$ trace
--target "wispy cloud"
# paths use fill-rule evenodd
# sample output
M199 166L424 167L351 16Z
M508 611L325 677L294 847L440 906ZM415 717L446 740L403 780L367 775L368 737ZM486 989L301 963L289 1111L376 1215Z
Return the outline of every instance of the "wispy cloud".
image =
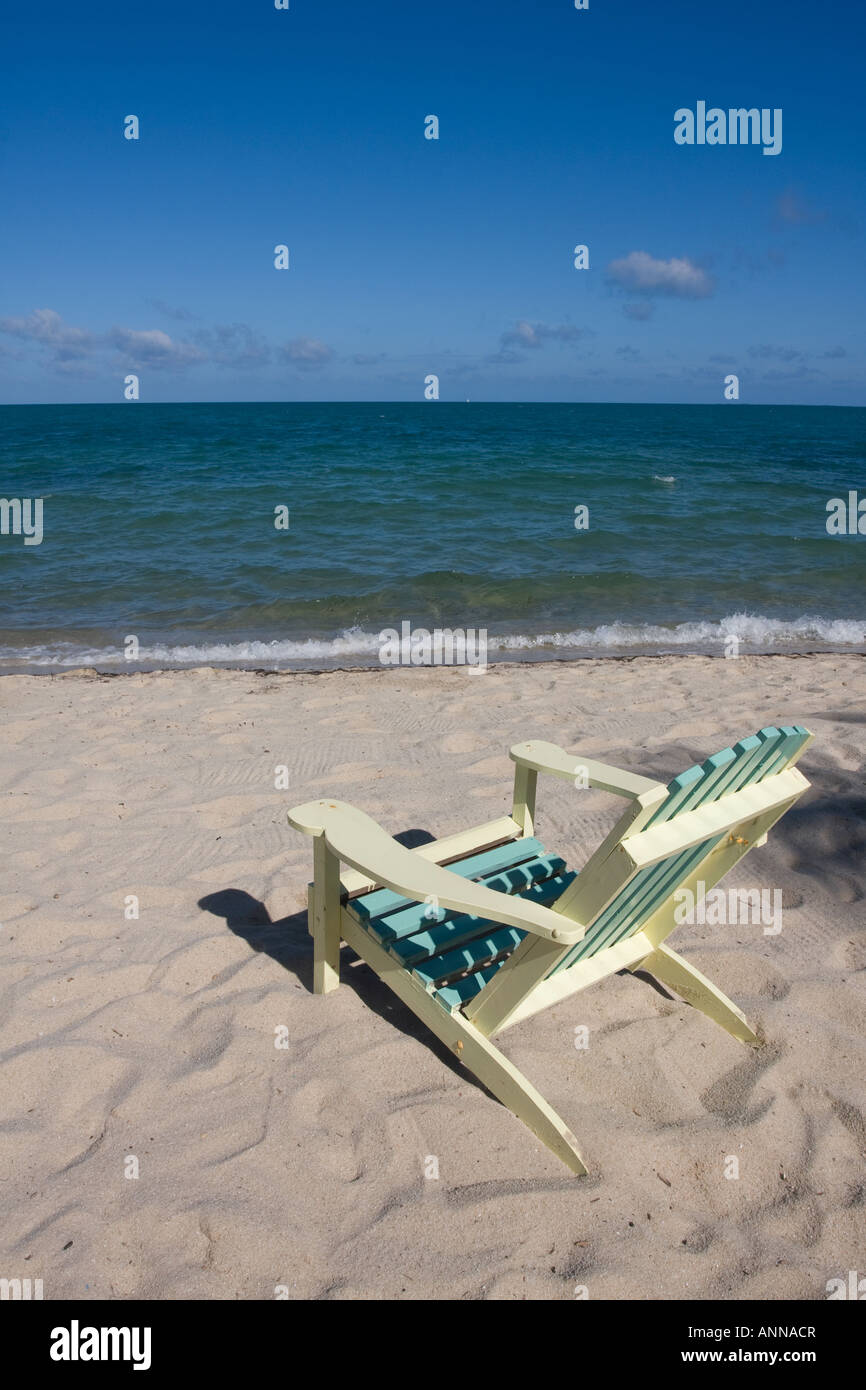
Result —
M25 318L0 318L0 332L22 340L34 342L44 348L57 363L68 363L85 358L94 344L93 336L86 331L65 323L56 311L49 309L37 309Z
M282 355L296 367L300 367L304 371L308 371L312 368L323 367L331 360L334 353L327 343L323 343L317 338L294 338L282 348Z
M325 366L333 357L333 350L326 344L320 340L314 338L301 336L285 344L281 351L282 357L297 367L303 370L316 369Z
M776 214L779 220L785 223L802 226L818 225L827 221L828 215L827 211L818 207L794 188L788 188L776 199Z
M767 383L783 383L808 379L821 378L825 374L816 369L803 364L799 364L791 369L772 368L763 373L761 380Z
M146 301L164 316L180 322L201 322L200 316L195 314L181 306L173 306L160 298L152 298Z
M107 336L107 340L127 363L133 366L146 367L156 370L181 368L206 360L206 354L190 342L176 341L160 329L137 330L123 327L112 327Z
M581 339L587 331L570 324L553 325L542 322L531 322L521 319L501 334L499 352L488 357L488 361L494 363L513 363L523 361L523 352L542 349L549 343L573 343Z
M633 251L626 257L610 262L607 268L607 277L610 282L627 291L645 296L659 295L688 299L706 298L714 292L715 282L707 272L688 258L657 259L644 251Z
M804 356L803 352L795 348L768 344L749 346L748 352L752 358L766 360L775 360L783 362L793 362L802 360Z
M626 302L623 307L623 311L627 317L635 321L646 321L650 319L653 313L653 304L648 300L639 300L632 302Z
M180 371L203 364L232 369L260 368L272 360L275 352L267 340L245 323L221 324L196 329L185 336L174 336L159 328L137 328L119 325L97 334L64 322L59 313L50 309L39 309L24 318L0 318L0 333L32 345L60 373L93 376L93 366L108 364L113 370L126 368ZM333 350L318 339L301 336L281 348L279 356L301 369L320 368L333 358ZM179 310L174 317L192 321L194 317Z
M546 342L553 341L567 342L576 341L581 335L581 330L571 325L550 325L543 323L531 323L525 320L519 320L513 328L505 331L500 338L503 346L515 345L524 348L536 349L542 347Z
M193 339L209 361L221 366L244 369L264 366L271 358L271 348L269 343L245 323L235 323L197 330L193 335Z

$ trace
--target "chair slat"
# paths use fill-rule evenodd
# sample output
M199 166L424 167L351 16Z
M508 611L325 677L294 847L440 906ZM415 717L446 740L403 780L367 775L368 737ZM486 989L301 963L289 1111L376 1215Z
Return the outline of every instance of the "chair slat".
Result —
M768 726L758 732L681 774L669 784L669 794L647 826L668 821L682 812L695 809L782 770L810 735L799 726ZM585 936L550 973L556 973L625 939L653 914L688 876L692 870L725 837L716 836L676 853L638 873L590 927Z
M432 925L409 936L388 942L388 951L408 966L431 958L466 943L490 930L492 923L479 917L462 914L453 916L447 921ZM553 876L523 891L520 896L537 903L548 906L555 902L576 876L573 872Z
M545 853L543 845L536 839L528 837L513 841L448 865L448 869L467 878L473 878L508 867ZM412 900L400 896L387 889L379 889L352 899L351 904L361 918L365 920L391 912L408 905Z
M668 860L640 872L589 928L583 942L579 943L552 973L556 973L608 946L628 934L631 923L642 919L658 896L657 889ZM728 778L738 755L733 748L725 748L673 780L669 785L678 811L690 810L712 796L716 788ZM665 810L669 803L665 801L659 811ZM655 824L656 816L648 823Z
M507 928L493 929L463 946L437 956L413 968L413 974L429 988L474 968L479 969L514 949L526 934L519 928Z
M434 996L439 1003L450 1013L457 1012L482 989L485 984L496 974L499 968L499 964L495 964L466 977L455 983L436 990Z
M784 770L811 736L810 732L801 726L782 726L780 730L783 737L774 750L772 756L763 767L760 780Z
M411 903L405 907L392 912L366 919L366 925L376 938L387 945L413 935L438 923L444 923L455 918L454 910L438 907L431 903ZM542 854L522 864L510 866L493 874L479 877L479 881L494 890L509 894L518 892L565 869L565 862L559 856Z

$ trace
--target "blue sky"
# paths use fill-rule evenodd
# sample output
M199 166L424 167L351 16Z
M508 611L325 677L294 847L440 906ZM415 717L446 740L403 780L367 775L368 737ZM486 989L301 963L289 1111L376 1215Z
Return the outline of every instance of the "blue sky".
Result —
M866 404L862 54L865 23L855 4L733 3L697 7L692 0L594 0L580 12L570 0L438 0L433 6L394 0L291 0L288 12L267 1L73 5L50 0L4 21L0 123L3 200L0 306L0 402L120 401L127 372L139 375L141 400L422 400L426 375L439 376L441 399L722 402L725 375L737 373L742 403ZM680 146L674 142L674 111L707 106L783 109L783 150L767 157L760 146ZM291 269L274 270L274 246L289 246ZM588 245L590 269L574 270L573 247ZM139 141L123 138L128 114L140 118ZM424 139L424 118L440 120L439 141Z

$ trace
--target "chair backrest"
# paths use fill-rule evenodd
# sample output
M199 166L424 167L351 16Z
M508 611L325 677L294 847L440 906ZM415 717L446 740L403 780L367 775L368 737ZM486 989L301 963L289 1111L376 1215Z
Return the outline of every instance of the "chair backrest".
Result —
M770 726L686 770L669 783L666 797L644 823L636 837L716 801L732 807L732 819L702 841L673 848L670 854L631 874L588 924L584 939L573 947L550 972L551 976L615 944L638 932L744 818L736 802L723 799L782 773L791 767L813 736L802 726ZM607 852L604 864L591 859L574 886L574 900L578 900L579 881L586 876L583 897L592 890L593 873L598 877L610 860Z

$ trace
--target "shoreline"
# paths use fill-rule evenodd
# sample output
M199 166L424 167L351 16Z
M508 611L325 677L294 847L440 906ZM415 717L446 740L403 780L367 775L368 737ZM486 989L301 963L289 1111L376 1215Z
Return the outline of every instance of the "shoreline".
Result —
M79 676L120 677L141 674L181 674L193 672L234 672L267 676L347 674L367 674L418 671L464 671L474 676L483 674L491 668L584 665L596 662L611 664L632 662L701 659L725 662L740 662L757 659L801 660L818 657L835 658L866 658L866 645L862 649L818 647L786 652L766 650L743 651L734 658L717 651L693 651L673 650L601 653L597 652L568 655L511 655L489 658L484 668L462 664L397 664L272 666L239 662L204 662L164 665L155 662L103 663L72 665L28 666L17 669L4 669L0 664L0 679L12 676L56 677Z

